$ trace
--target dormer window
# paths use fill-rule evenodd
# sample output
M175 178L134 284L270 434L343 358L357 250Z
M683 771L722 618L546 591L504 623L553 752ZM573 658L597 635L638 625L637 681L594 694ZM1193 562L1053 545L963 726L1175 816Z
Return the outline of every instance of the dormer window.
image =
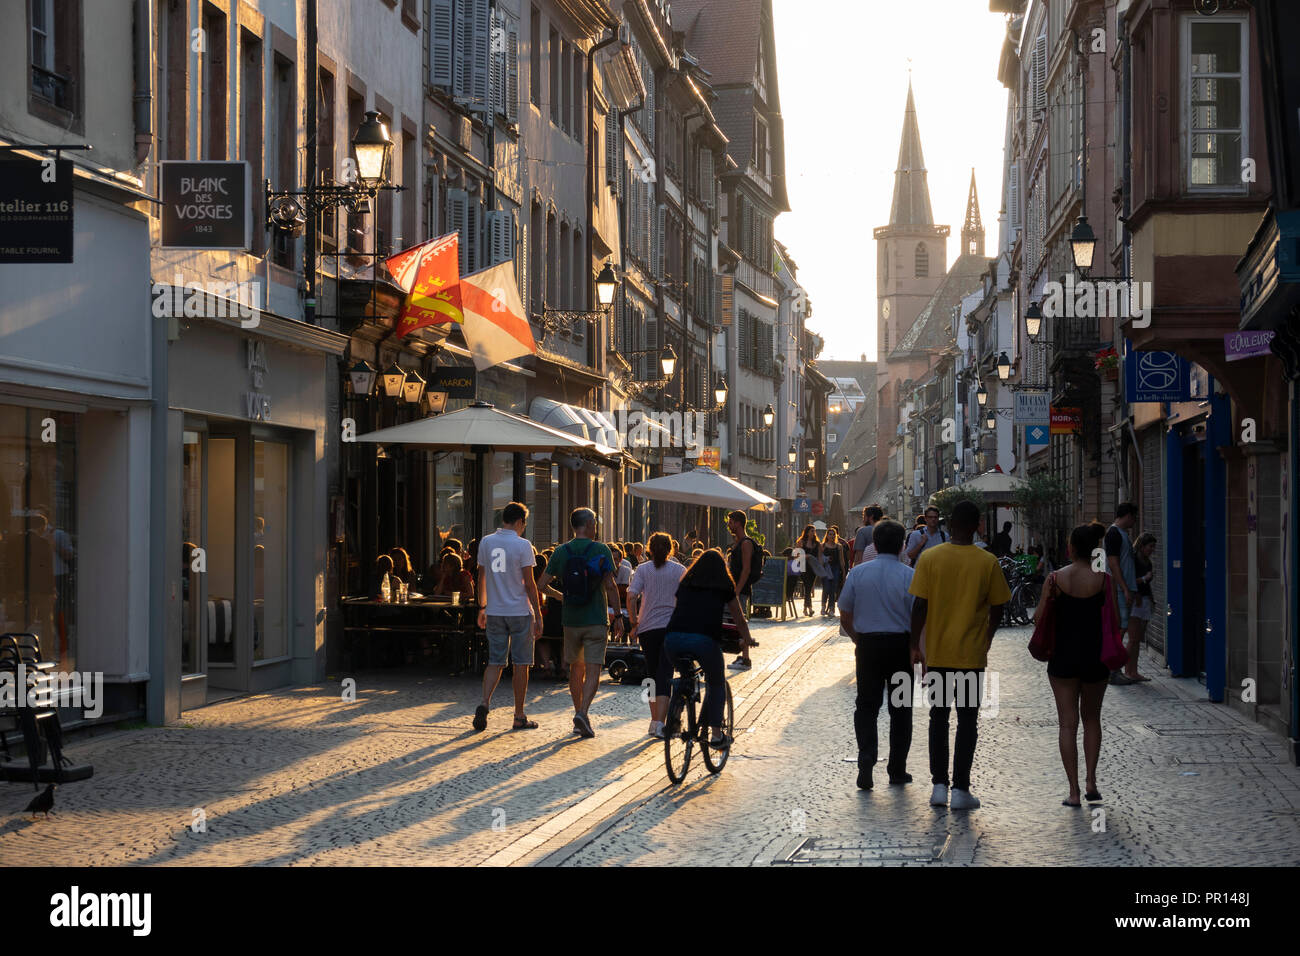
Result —
M754 117L754 131L752 153L752 161L762 175L768 175L770 171L770 143L768 125L765 119L756 113Z

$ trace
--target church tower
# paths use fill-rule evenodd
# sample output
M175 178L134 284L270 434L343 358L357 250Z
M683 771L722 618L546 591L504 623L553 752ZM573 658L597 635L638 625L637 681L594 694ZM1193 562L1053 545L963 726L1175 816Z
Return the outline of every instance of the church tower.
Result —
M966 213L961 235L961 255L971 255L981 257L985 256L984 247L985 234L980 215L977 193L974 168L972 168L971 180Z
M877 246L877 349L878 427L877 472L882 479L888 467L888 444L897 430L897 394L900 383L894 380L900 370L890 368L888 355L896 348L944 280L948 269L946 244L951 228L934 224L913 90L909 79L889 223L873 230Z

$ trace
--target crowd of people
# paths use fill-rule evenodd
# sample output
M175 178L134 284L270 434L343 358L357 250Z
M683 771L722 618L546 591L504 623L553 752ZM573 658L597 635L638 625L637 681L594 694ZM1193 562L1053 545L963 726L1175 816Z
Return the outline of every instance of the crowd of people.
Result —
M882 701L887 701L890 728L887 773L891 785L912 782L906 768L911 743L914 684L918 664L929 714L928 742L933 804L973 810L981 804L970 788L988 652L1010 592L996 552L1011 556L1008 523L995 538L995 550L981 540L982 515L974 502L957 502L944 529L937 509L929 508L910 532L876 507L865 508L838 602L842 626L856 645L857 697L854 722L858 746L858 787L870 791L879 748L877 721ZM1124 502L1109 528L1096 521L1074 528L1069 538L1068 563L1047 575L1034 619L1037 623L1034 640L1047 648L1047 673L1058 713L1060 754L1070 790L1063 804L1071 808L1102 800L1096 779L1101 737L1100 713L1106 687L1149 680L1137 672L1137 659L1151 608L1155 536L1147 532L1131 543L1129 533L1136 522L1137 507ZM1084 731L1084 788L1078 784L1078 735L1080 720ZM949 766L949 713L955 709L957 723L951 770ZM1030 556L1033 571L1046 571L1040 549ZM1103 648L1109 633L1124 664Z

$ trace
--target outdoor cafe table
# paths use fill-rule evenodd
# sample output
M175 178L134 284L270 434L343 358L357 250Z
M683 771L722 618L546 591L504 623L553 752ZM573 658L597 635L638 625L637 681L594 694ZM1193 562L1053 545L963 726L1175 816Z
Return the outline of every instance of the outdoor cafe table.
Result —
M370 597L343 598L341 605L344 619L345 659L350 663L354 661L358 650L363 660L368 660L370 647L375 638L382 637L391 642L408 636L432 638L436 644L449 651L453 674L467 669L480 670L486 662L486 638L477 628L477 606L473 604L452 604L448 597L412 598L409 603L384 602Z

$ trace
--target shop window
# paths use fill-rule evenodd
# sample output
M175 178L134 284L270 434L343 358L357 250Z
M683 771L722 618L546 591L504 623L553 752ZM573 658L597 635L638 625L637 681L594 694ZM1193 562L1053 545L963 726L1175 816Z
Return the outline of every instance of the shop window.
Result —
M40 637L42 658L58 661L62 670L74 670L77 653L76 589L77 585L76 467L78 415L14 406L0 405L0 632L30 632Z
M182 603L181 644L181 674L193 674L201 672L200 638L203 622L199 613L202 596L202 573L194 568L195 551L203 540L203 459L201 435L196 431L184 431L183 438L182 526L181 575Z
M1185 144L1188 185L1193 189L1242 190L1241 170L1248 106L1244 72L1246 35L1245 19L1187 17L1184 39L1183 88L1187 101L1183 116L1189 117Z

